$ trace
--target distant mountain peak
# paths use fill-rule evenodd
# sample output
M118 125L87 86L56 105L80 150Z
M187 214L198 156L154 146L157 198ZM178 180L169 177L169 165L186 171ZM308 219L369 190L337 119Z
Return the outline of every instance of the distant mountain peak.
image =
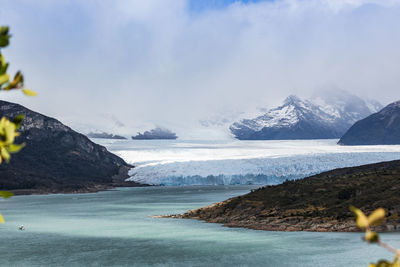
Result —
M339 138L354 122L367 116L374 112L380 107L379 103L369 103L358 97L347 93L341 94L341 91L330 94L326 94L309 99L304 100L295 95L291 95L286 98L281 106L269 110L264 114L253 119L245 119L239 122L232 123L230 129L237 139L248 139L252 140L257 139L265 140L274 139L314 139Z
M298 96L294 95L289 95L284 101L284 105L296 104L302 102L303 102Z

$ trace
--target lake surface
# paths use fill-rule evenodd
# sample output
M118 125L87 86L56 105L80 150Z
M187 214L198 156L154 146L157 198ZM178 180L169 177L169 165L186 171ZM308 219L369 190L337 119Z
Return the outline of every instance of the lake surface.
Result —
M326 266L365 266L381 257L390 258L393 256L379 247L362 243L360 233L322 233L296 232L292 233L259 231L224 227L218 224L211 224L194 220L172 219L160 219L148 217L153 215L179 213L249 192L254 186L237 185L233 186L155 187L139 188L124 188L92 194L20 196L0 201L0 209L7 222L0 226L0 266L7 266ZM400 248L400 233L383 234L384 240ZM26 227L26 231L20 231L16 228L22 224Z

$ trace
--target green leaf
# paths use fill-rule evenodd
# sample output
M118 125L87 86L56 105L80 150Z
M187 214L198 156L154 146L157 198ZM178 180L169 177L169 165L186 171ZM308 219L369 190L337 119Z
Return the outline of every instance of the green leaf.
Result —
M0 214L0 223L4 224L5 222L3 217L1 213Z
M37 93L31 90L27 89L24 89L22 90L25 95L30 96L36 96L37 94Z
M9 42L9 38L11 37L9 34L9 27L7 26L0 26L0 47L4 47L8 46Z
M16 129L20 128L21 125L25 116L23 114L19 114L21 115L17 115L16 118L15 116L12 122L15 124L16 128Z
M9 198L15 195L11 192L7 191L0 191L0 196L4 198Z

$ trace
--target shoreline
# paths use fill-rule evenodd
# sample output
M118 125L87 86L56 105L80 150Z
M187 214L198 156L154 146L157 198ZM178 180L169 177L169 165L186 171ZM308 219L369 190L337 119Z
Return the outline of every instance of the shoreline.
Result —
M147 187L153 185L145 184L141 184L133 182L125 182L127 183L105 184L87 185L83 185L77 189L75 184L75 189L72 184L71 187L59 188L50 188L30 189L26 189L4 190L14 193L15 196L30 195L39 195L62 194L76 194L95 193L103 191L107 191L115 189L119 187Z
M341 222L337 223L333 221L331 222L315 222L306 220L299 222L301 223L293 224L283 221L289 221L294 218L286 218L277 220L271 224L265 224L257 222L245 222L237 221L223 222L216 220L209 220L198 217L186 217L191 215L183 214L178 215L167 215L151 216L154 218L186 219L190 219L202 221L208 223L213 223L220 224L225 227L232 228L242 228L254 230L270 231L283 232L363 232L358 229L353 221ZM392 227L376 229L374 230L381 232L390 232L399 231L400 225Z
M152 186L149 184L143 184L132 181L126 181L124 180L130 177L128 174L130 170L134 168L134 166L127 164L120 167L117 173L111 177L110 182L104 183L91 183L89 182L85 184L59 184L49 188L40 188L34 189L30 188L20 189L0 189L2 190L9 191L16 195L34 195L57 194L74 194L93 193L110 190L114 189L118 187L143 187Z
M244 228L254 230L286 232L364 232L356 226L354 219L350 219L343 221L332 220L321 218L304 218L291 216L282 218L275 217L271 217L262 222L249 220L243 221L239 220L232 220L229 218L204 218L195 215L200 209L200 213L203 208L196 210L192 210L182 214L160 215L152 216L152 218L186 219L189 219L201 221L208 223L215 223L230 228ZM400 232L400 223L390 221L377 227L373 227L372 230L379 232ZM220 204L221 203L216 203L204 208Z

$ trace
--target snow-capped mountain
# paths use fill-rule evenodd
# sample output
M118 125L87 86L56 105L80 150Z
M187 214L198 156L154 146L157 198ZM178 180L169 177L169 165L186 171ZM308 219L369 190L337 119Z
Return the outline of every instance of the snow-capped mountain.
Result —
M347 93L343 91L339 91L332 93L324 92L323 95L313 97L309 100L303 100L294 95L287 97L282 105L276 108L271 109L264 114L253 119L245 119L235 123L230 126L230 130L236 138L243 140L277 140L300 139L317 139L340 138L351 126L355 122L381 109L382 105L375 101L366 101L356 96Z

